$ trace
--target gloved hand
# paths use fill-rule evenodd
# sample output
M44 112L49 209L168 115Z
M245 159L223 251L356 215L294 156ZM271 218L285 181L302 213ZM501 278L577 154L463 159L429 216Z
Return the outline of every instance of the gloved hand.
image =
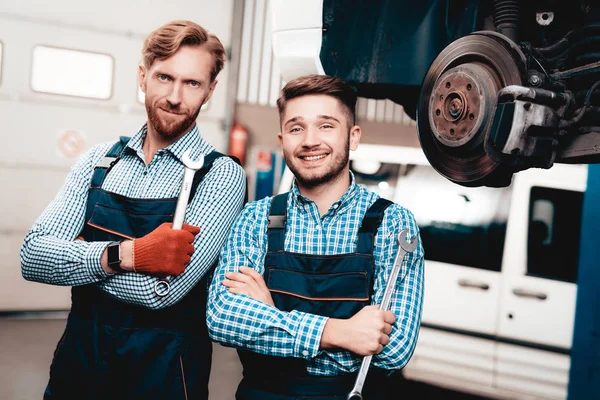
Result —
M194 251L193 241L196 234L200 233L200 228L184 223L181 230L172 230L172 223L168 222L162 224L153 231L143 237L134 240L132 249L133 267L134 272L144 273L161 276L176 276L182 273L189 262Z

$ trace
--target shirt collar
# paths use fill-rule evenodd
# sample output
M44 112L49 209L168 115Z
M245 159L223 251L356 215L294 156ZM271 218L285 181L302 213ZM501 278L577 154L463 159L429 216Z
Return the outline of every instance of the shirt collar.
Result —
M343 209L350 205L357 196L359 189L358 185L355 180L354 174L350 170L350 185L346 192L342 196L339 200L333 203L329 211L334 210L338 212ZM299 205L302 207L306 204L314 201L302 195L299 190L297 186L296 179L294 179L293 184L291 190L292 196L292 200L295 205Z
M192 149L190 156L192 160L197 159L199 155L205 155L214 150L214 147L204 140L200 134L197 126L196 124L185 134L175 142L163 149L164 150L170 153L177 159L181 161L183 155L186 150L190 148ZM136 152L142 152L142 146L147 134L147 124L144 124L140 130L134 135L128 143L127 146Z

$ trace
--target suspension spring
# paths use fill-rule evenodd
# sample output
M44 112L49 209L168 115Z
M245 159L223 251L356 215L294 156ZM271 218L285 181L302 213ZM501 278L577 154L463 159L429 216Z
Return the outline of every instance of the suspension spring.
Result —
M516 43L518 43L518 33L519 13L520 9L518 0L494 0L493 7L493 12L494 24L498 32L503 34Z

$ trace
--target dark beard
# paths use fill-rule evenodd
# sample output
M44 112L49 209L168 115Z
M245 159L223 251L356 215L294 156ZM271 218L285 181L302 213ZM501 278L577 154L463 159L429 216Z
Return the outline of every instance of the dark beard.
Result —
M314 176L306 178L302 177L297 169L290 163L286 163L288 167L293 173L295 178L300 185L306 188L311 189L315 188L333 181L338 177L339 177L349 160L349 154L350 148L348 139L345 146L343 158L335 161L330 170L321 176Z
M193 114L186 114L185 118L179 122L168 124L164 124L164 121L158 116L156 111L158 110L159 106L154 107L146 101L145 104L149 122L157 133L164 138L171 138L180 136L188 130L194 123L199 113L200 109L199 107ZM164 108L168 109L169 105L167 104ZM175 111L172 107L171 110Z

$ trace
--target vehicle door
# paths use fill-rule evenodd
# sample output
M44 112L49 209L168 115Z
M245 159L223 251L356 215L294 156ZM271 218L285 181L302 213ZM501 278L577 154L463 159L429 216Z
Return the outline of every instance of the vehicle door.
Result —
M587 167L576 165L556 165L550 170L530 170L521 172L515 176L503 261L504 280L499 314L496 377L496 385L501 388L551 399L566 399L575 311L577 270L579 254L579 240L583 199L587 176Z
M412 211L418 223L425 252L425 289L421 330L415 354L405 370L407 377L423 380L425 376L433 374L436 380L445 379L450 383L460 381L471 381L486 387L493 386L494 344L496 329L503 245L510 198L510 188L468 188L457 185L440 176L427 162L420 164L413 159L406 164L382 164L377 168L364 171L356 156L351 165L358 183L362 184ZM408 159L399 155L396 162Z

